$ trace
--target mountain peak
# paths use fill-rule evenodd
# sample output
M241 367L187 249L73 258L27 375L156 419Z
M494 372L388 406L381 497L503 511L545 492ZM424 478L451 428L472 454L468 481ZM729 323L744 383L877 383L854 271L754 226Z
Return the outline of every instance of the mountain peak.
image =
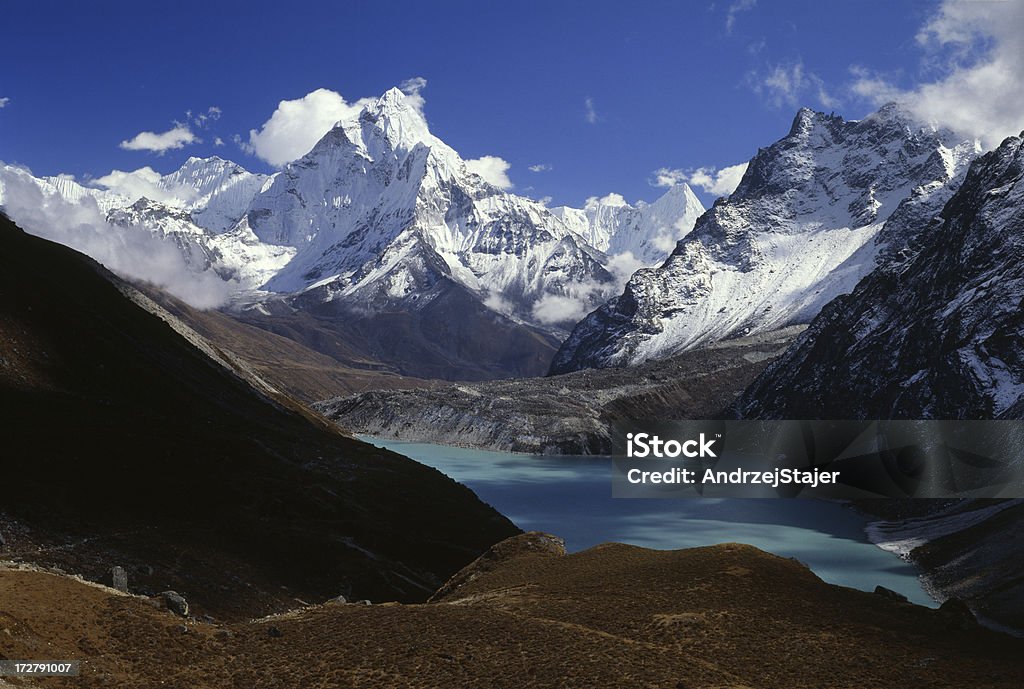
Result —
M793 121L790 131L790 137L810 128L813 124L814 120L818 113L806 107L802 107L798 111Z
M562 373L586 367L624 365L667 356L714 341L809 322L833 297L849 293L863 276L912 243L952 194L959 171L974 152L938 130L906 126L901 109L892 107L859 123L804 108L797 112L790 135L757 152L735 192L699 218L694 229L660 268L634 273L623 293L580 322L557 354L551 372ZM683 196L673 196L668 205L678 204Z
M435 143L422 112L411 103L406 95L396 86L387 91L372 105L366 106L358 118L364 129L370 127L383 133L393 149L411 150L416 144L423 143L429 145Z
M367 110L376 118L388 118L415 119L425 123L422 113L410 103L405 93L396 87L391 87L379 98L373 106L368 106Z
M1021 418L1024 407L1021 361L1024 345L1020 324L1020 289L1024 276L1024 248L1017 237L1024 192L1021 176L1024 159L1019 140L1010 139L997 149L973 161L957 193L937 212L929 212L925 218L941 217L941 222L916 235L911 257L892 266L880 266L860 281L847 299L833 301L811 324L806 334L745 392L736 408L747 418L814 418L961 419Z
M797 113L793 121L789 134L790 137L809 134L817 125L831 125L840 124L845 121L841 116L833 114L828 114L805 107L802 107Z
M230 162L223 159L215 155L214 156L204 157L190 156L185 162L186 165L191 164L197 164L201 163L205 164L224 163Z
M378 104L388 104L386 103L407 105L405 93L397 87L390 87L378 100Z
M239 170L243 172L248 172L235 162L224 159L216 155L203 158L194 156L189 157L181 166L177 172L183 173L190 171L214 169L222 169Z
M862 122L867 123L872 123L878 126L908 131L927 130L938 130L935 125L930 126L897 102L888 102L875 112L867 116Z
M688 183L683 182L670 187L661 198L688 198L698 199Z

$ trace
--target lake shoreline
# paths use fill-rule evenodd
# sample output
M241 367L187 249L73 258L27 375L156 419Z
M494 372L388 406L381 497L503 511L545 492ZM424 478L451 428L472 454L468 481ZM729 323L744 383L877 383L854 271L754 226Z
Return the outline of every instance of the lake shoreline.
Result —
M569 550L576 552L604 542L621 542L654 549L672 550L706 546L726 542L742 542L807 564L818 576L832 583L870 591L879 585L899 591L916 603L936 608L937 602L922 585L920 569L872 543L865 529L872 518L845 502L807 499L759 499L755 500L707 498L629 500L612 498L609 456L526 455L362 436L361 440L382 446L439 470L473 490L485 501L526 531L544 531L565 536Z

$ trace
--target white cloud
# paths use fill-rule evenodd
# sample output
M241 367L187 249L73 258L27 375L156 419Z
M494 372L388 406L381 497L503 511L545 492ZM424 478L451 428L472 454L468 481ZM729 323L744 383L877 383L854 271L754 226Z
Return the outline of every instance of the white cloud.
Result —
M701 188L707 193L717 196L729 196L739 184L748 166L747 162L725 167L719 170L713 167L704 167L696 169L689 175L686 181L690 184Z
M607 299L611 294L621 291L624 280L617 284L613 282L603 283L592 281L577 283L570 283L563 286L563 292L557 293L550 292L543 295L533 304L531 311L534 318L542 323L552 325L557 324L570 325L577 323L600 303ZM621 272L627 270L626 260L624 259L618 264Z
M500 293L496 292L488 292L486 297L483 302L485 306L494 311L507 315L513 314L515 310L513 304L509 301L502 297Z
M179 205L192 199L196 193L194 189L182 186L174 189L169 189L161 185L161 175L150 167L146 166L133 171L112 170L108 175L91 180L90 185L104 188L127 197L133 201L143 197L162 203L173 205Z
M805 106L807 98L813 98L821 107L834 108L839 105L839 101L828 92L822 79L812 72L806 70L801 60L786 64L781 64L770 68L764 73L752 72L747 75L747 82L755 93L761 96L774 108Z
M3 97L1 98L0 99L0 110L8 105L10 101L10 97Z
M678 242L677 236L670 231L666 230L661 232L652 239L652 244L660 251L667 255L674 250Z
M553 166L550 164L542 163L528 166L528 169L532 172L538 173L541 172L553 170Z
M756 6L757 0L736 0L727 8L726 22L725 27L727 33L731 34L735 24L736 16L741 13L749 10Z
M538 201L540 204L546 207L550 205L553 200L552 196L548 195L548 196L541 197Z
M185 146L199 141L187 125L178 123L175 127L165 132L157 133L145 131L141 132L131 139L120 142L120 148L127 150L142 150L154 152L161 154L169 150L179 149Z
M507 174L511 164L497 156L482 156L481 158L464 161L468 171L478 175L490 184L503 190L511 189L513 185Z
M635 257L632 251L626 251L622 253L610 256L607 267L609 271L616 279L620 287L625 285L629 278L639 269L645 267L644 262ZM670 251L675 245L675 241L672 241L671 247L665 251Z
M222 138L218 136L214 140L214 146L219 147L223 146L224 142Z
M406 96L406 101L422 115L425 102L421 92L427 85L427 80L422 77L413 77L402 82L399 87Z
M589 307L587 301L578 297L553 294L545 294L532 306L532 315L543 324L576 323L589 313Z
M77 203L72 203L55 194L47 195L35 184L18 173L0 170L0 187L4 187L4 206L9 216L28 232L73 248L90 256L111 270L124 276L153 283L198 308L212 308L225 303L236 285L225 281L211 271L196 271L188 267L173 240L161 240L143 227L114 227L107 223L94 199L86 195Z
M587 122L591 124L596 124L599 118L595 108L593 98L587 95L584 102L585 108L585 113L584 117Z
M623 196L614 192L612 192L603 197L594 196L587 198L584 205L584 209L588 211L596 210L600 205L609 206L625 206L629 204Z
M207 128L211 122L218 120L222 113L221 109L216 106L211 106L206 111L195 114L190 111L186 112L186 118L200 128Z
M747 169L748 163L742 163L720 169L711 166L692 169L682 169L660 168L652 173L652 177L648 182L655 187L673 187L683 183L703 189L707 193L717 196L726 196L732 193L738 185Z
M653 177L649 183L655 187L673 187L681 183L688 181L688 172L681 169L660 168L654 172Z
M350 104L338 93L321 87L298 99L280 101L275 111L259 130L250 130L248 142L237 139L243 150L257 156L277 168L306 154L338 121L358 114L365 105L371 103L373 99L362 99Z
M882 104L898 100L904 95L899 88L881 76L873 74L866 68L859 66L851 66L850 71L855 79L851 89L856 95L866 98L876 104Z
M923 119L947 126L969 136L981 138L987 146L993 146L1006 136L1019 134L1024 127L1024 90L1020 86L1024 65L1024 43L1019 36L1024 23L1024 2L969 2L944 0L938 11L917 35L917 41L926 52L925 58L927 66L941 65L941 77L908 90L901 89L885 78L855 69L854 92L878 104L895 100Z

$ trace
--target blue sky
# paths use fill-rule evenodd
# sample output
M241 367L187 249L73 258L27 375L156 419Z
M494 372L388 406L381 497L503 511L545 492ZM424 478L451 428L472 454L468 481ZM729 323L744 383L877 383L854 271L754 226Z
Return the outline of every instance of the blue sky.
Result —
M959 42L946 28L931 50L917 37L950 2L868 0L848 2L742 0L573 2L229 2L66 2L6 0L3 7L7 64L0 77L0 161L24 164L40 175L64 172L83 178L147 166L169 173L189 156L221 155L258 172L274 168L236 145L266 122L282 100L297 99L320 87L336 91L348 101L375 95L412 77L426 78L425 111L433 132L469 159L491 154L509 162L508 174L517 191L558 204L581 205L587 197L616 191L630 200L652 200L664 191L651 185L659 168L673 169L681 179L701 167L723 167L742 162L784 134L800 105L860 118L888 93L917 93L993 56L985 52L999 43L998 28L983 28ZM118 146L143 131L162 133L174 127L183 122L199 141L161 154Z

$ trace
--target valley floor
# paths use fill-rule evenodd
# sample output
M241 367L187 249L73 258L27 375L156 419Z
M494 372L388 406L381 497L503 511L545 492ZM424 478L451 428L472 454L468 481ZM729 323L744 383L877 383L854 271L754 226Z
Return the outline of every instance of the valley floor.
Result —
M653 551L612 543L567 556L558 538L530 533L504 541L454 577L429 603L419 605L326 603L259 620L227 624L184 619L150 605L148 600L25 566L0 568L0 656L13 659L81 659L82 675L74 679L7 680L16 687L247 688L278 687L637 687L710 688L885 687L1016 688L1024 684L1024 642L977 626L954 615L824 583L802 565L737 543L679 551Z

